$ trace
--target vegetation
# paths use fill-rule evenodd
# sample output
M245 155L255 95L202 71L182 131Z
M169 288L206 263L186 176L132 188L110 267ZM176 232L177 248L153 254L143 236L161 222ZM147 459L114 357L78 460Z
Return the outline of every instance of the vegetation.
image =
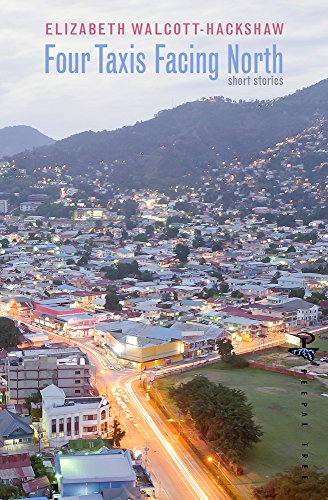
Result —
M47 470L43 463L41 456L33 455L31 457L31 462L33 470L35 474L35 477L41 477L47 475Z
M235 102L220 96L184 104L170 110L161 111L155 118L113 131L83 132L49 146L17 154L13 159L18 168L25 168L30 172L42 165L64 165L69 175L92 172L105 164L112 183L124 187L154 187L167 189L180 183L187 175L200 180L205 168L217 168L218 160L231 161L236 157L249 161L252 156L265 148L301 131L313 123L313 118L319 109L322 116L327 116L327 79L313 86L282 98L271 101L269 106L259 100ZM273 214L280 226L292 226L295 218L290 215L278 216ZM120 202L120 208L127 214L134 213L133 199L128 201L130 206L126 207L127 201ZM321 158L316 156L313 161L309 151L309 159L303 163L310 173L314 162L320 163ZM233 187L227 186L220 201L224 205L233 192ZM218 198L218 191L213 190L204 196L204 203ZM271 188L274 183L270 180L267 184ZM245 133L245 123L247 123L247 133ZM247 186L245 186L245 196L247 196ZM272 160L273 168L277 168Z
M25 398L25 405L28 410L30 415L32 414L31 402L32 403L40 403L42 402L42 398L40 390L36 391L38 392L33 393L29 396Z
M176 245L175 250L176 257L181 261L179 262L185 263L187 262L190 251L188 246L180 243Z
M115 288L110 288L108 292L105 297L105 304L104 306L106 310L115 311L117 311L122 310L122 306L120 303L120 297L117 292Z
M312 467L304 469L300 466L296 466L285 469L283 472L277 474L263 486L254 488L254 498L261 500L282 500L286 499L291 500L323 500L328 498L328 474L323 473L320 469Z
M25 495L23 491L20 487L13 486L11 485L7 485L1 482L0 485L0 496L1 500L6 500L10 499L21 498Z
M221 339L216 339L216 346L219 353L223 362L228 363L233 367L238 368L248 368L248 362L243 356L238 356L233 352L233 348L231 340L227 338Z
M6 317L0 317L0 350L6 349L12 347L17 347L19 342L19 338L21 333L18 327L16 327L14 321Z
M112 446L120 448L121 441L124 437L126 433L125 431L121 429L120 424L120 422L116 419L114 419L113 424L113 434L109 441L111 445Z
M46 217L67 218L71 218L73 213L73 211L71 207L64 206L63 204L59 203L47 203L40 206L36 209L36 214L42 216Z
M230 359L232 355L233 347L231 340L227 338L223 338L221 339L217 339L216 342L216 346L222 360L225 361Z
M294 298L299 298L303 299L305 294L305 289L303 288L295 288L289 291L288 297L291 298L296 297Z
M300 446L304 437L304 431L301 425L304 420L300 411L300 382L299 378L252 368L247 368L241 373L229 364L221 362L199 369L159 379L156 384L167 406L174 415L178 409L176 404L169 395L169 388L203 375L215 383L221 383L229 387L242 390L253 405L257 423L261 425L264 433L260 442L247 453L247 464L243 463L244 473L244 482L254 483L254 473L265 483L269 477L285 468L294 465L296 459L301 461ZM325 399L319 395L323 392L322 385L314 379L310 384L308 398L311 411L310 427L315 431L311 433L311 452L317 464L321 464L328 474L326 435L327 420L325 410ZM312 345L322 350L325 342L328 346L328 341L322 339L320 344L316 336L316 341Z
M223 282L221 282L219 288L221 293L228 293L229 291L229 285L227 283Z
M188 382L181 384L177 387L172 387L170 391L171 396L182 413L191 417L201 436L219 451L224 453L229 460L238 462L244 457L247 450L260 440L262 433L261 427L254 422L252 405L248 403L246 396L241 390L231 389L221 384L216 384L201 375Z
M310 297L309 296L306 300L311 303L316 304L320 303L322 301L326 300L326 293L322 292L313 292Z
M103 271L105 271L105 278L113 280L119 280L125 278L129 276L135 276L139 274L139 267L137 261L133 261L132 263L119 262L118 264L113 265L102 268Z

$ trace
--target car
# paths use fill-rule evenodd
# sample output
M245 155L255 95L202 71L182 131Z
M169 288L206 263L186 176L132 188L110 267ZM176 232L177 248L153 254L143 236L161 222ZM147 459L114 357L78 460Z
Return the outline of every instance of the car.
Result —
M320 366L320 363L319 363L315 361L311 361L310 363L311 365Z
M115 369L113 365L108 365L108 368L112 370L114 370Z
M319 361L324 362L328 362L328 357L324 357L319 359L321 360Z

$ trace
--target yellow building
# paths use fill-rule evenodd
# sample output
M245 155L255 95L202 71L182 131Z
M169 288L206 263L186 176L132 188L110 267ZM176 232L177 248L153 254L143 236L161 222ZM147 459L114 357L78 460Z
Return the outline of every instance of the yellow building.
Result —
M95 341L100 344L105 346L111 350L117 357L126 363L130 362L139 368L158 366L182 360L184 351L184 345L183 341L179 339L179 333L172 329L143 324L132 322L123 321L119 322L111 323L101 324L97 325L95 331Z

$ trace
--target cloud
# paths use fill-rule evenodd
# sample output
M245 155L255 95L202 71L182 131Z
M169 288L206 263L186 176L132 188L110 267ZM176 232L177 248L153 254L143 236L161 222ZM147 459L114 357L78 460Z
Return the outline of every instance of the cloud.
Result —
M292 0L288 3L280 0L263 5L263 0L254 0L247 2L243 0L204 0L200 3L190 0L181 0L178 4L172 0L151 3L147 0L127 0L123 3L119 0L93 2L89 0L33 0L33 8L24 0L12 0L2 6L0 41L0 61L2 78L0 82L0 94L1 106L0 127L16 124L29 124L56 138L61 138L79 131L91 129L96 130L111 129L150 118L161 109L205 96L224 95L234 98L274 98L328 77L324 63L328 58L328 49L326 23L328 8L326 0ZM212 83L206 75L154 75L151 70L142 75L98 75L95 69L84 75L44 75L44 45L50 41L45 35L45 22L94 22L123 22L141 21L161 24L165 22L285 22L284 36L277 41L279 50L283 50L285 60L284 85L280 87L229 86L226 76ZM126 51L133 42L137 50L145 51L150 59L154 43L165 42L172 51L187 50L191 41L197 49L223 51L228 43L239 41L243 50L260 50L273 41L266 38L253 38L179 37L160 38L146 36L136 39L127 33L124 37L116 35L106 38L109 47L116 51ZM91 50L95 40L85 37L51 39L59 49L72 51Z

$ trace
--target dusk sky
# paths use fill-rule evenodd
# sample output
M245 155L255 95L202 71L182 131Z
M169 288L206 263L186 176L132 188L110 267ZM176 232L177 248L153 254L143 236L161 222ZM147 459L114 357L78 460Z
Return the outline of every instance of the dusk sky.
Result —
M172 0L157 2L130 0L123 2L119 0L99 0L95 2L88 0L32 0L12 0L1 5L0 60L1 70L0 93L1 104L0 127L23 124L32 126L56 140L84 130L109 130L151 118L158 111L203 97L219 95L235 98L273 98L284 95L327 78L328 44L328 4L326 0L296 0L286 1L204 0L200 3L193 0L183 0L178 4ZM94 70L84 74L74 75L44 74L44 47L46 43L55 43L61 51L88 51L97 43L107 43L112 51L126 51L133 42L138 51L143 51L151 57L156 43L166 43L169 49L177 52L186 50L191 42L200 51L226 51L227 43L238 43L245 51L263 50L275 42L284 55L284 86L229 86L226 72L216 81L211 81L207 75L155 75L152 67L143 75L100 75ZM128 29L125 36L92 37L45 37L45 22L72 22L124 22L128 24L135 21L156 23L173 22L225 23L230 22L284 22L284 35L275 37L243 36L227 36L133 37Z

